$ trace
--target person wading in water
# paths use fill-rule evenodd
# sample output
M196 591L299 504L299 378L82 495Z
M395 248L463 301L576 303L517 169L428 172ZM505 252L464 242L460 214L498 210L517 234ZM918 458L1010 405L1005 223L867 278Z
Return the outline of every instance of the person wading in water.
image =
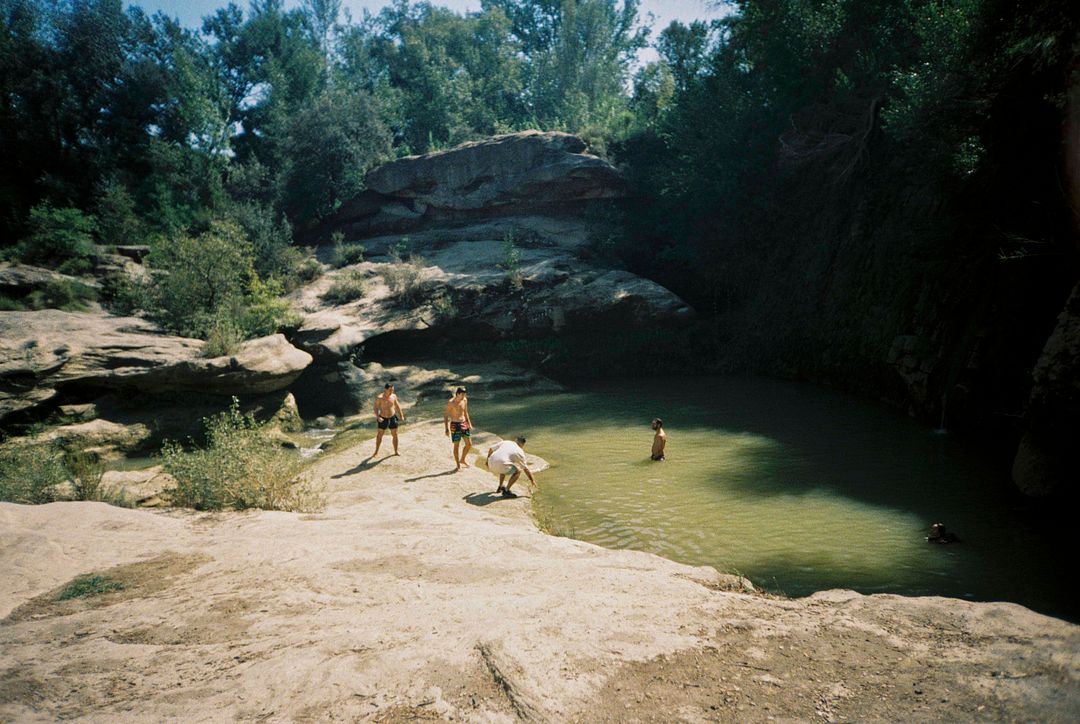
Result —
M654 461L661 461L665 460L665 449L667 437L663 429L663 422L659 417L652 420L651 426L655 433L653 440L651 452L651 459Z
M378 454L384 434L387 429L391 431L394 455L398 455L398 435L397 430L399 423L399 416L401 422L405 422L406 418L400 407L399 400L394 391L394 383L387 383L384 387L384 392L375 398L374 409L378 427L375 450L372 457Z
M451 438L453 445L453 453L456 466L455 470L460 470L461 467L469 467L466 457L471 448L471 431L473 427L469 414L465 387L458 387L444 409L444 433ZM459 455L459 449L462 438L465 441L464 448Z

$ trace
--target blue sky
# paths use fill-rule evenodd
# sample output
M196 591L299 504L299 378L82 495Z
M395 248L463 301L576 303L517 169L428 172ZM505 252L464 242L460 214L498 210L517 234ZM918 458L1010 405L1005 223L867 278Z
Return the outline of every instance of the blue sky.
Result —
M656 18L653 28L653 37L673 20L688 22L695 19L709 19L717 17L722 13L710 7L713 3L703 0L641 0L639 13L643 16L651 12ZM129 3L138 5L151 14L160 10L171 16L178 17L181 22L190 27L198 27L203 17L213 12L216 8L225 6L229 0L141 0ZM387 0L343 0L343 5L358 19L365 8L374 13L387 4ZM433 4L446 7L459 12L478 11L481 5L480 0L433 0ZM301 0L285 0L285 6L291 8L301 4ZM642 60L655 59L655 53L650 50L643 53ZM246 8L247 0L236 0L239 5Z

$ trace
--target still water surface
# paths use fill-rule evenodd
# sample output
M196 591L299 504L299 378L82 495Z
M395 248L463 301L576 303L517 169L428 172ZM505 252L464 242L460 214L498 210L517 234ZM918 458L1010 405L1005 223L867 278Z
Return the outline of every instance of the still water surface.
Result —
M555 532L610 547L649 551L678 561L741 573L763 588L796 596L830 588L1018 602L1046 613L1077 619L1080 609L1063 588L1072 571L1069 555L1009 491L1001 473L948 435L929 430L891 411L848 396L805 385L749 378L609 381L577 392L522 398L472 400L472 415L477 428L508 437L521 433L529 438L527 450L548 460L552 467L542 473L533 506ZM651 417L662 416L669 436L666 462L649 461ZM933 522L943 522L963 539L955 545L928 545L924 537Z

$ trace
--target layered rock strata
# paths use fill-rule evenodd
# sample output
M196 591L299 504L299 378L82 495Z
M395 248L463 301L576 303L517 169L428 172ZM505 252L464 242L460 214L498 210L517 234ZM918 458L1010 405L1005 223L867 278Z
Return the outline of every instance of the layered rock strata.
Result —
M214 358L201 358L203 341L167 335L147 320L129 317L116 317L99 312L83 313L45 310L34 312L10 312L0 315L0 422L16 412L27 412L56 400L61 392L70 392L77 398L104 391L129 390L152 393L199 392L222 395L257 395L287 388L313 360L310 355L292 346L281 334L244 342L237 354Z

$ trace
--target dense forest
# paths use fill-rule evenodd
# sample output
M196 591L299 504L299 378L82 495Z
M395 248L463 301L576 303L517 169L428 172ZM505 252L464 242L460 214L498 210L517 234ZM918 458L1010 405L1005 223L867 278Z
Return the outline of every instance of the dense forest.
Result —
M712 370L744 369L807 378L878 394L929 418L945 413L971 427L1004 430L1024 411L1031 369L1078 274L1074 219L1068 201L1062 138L1070 87L1077 85L1080 18L1069 0L738 0L719 19L650 29L635 0L483 0L482 11L461 15L428 3L397 2L359 19L342 12L340 0L310 0L288 11L279 0L253 0L249 9L230 4L207 16L197 31L115 0L0 0L0 249L7 258L77 273L87 268L95 245L147 244L157 273L147 285L104 284L100 301L117 312L141 311L173 331L202 338L259 336L291 323L282 295L312 274L302 242L323 242L320 225L363 188L366 171L387 160L530 127L577 133L628 177L635 201L610 209L615 231L596 240L594 254L667 285L698 309L699 324L666 343L647 365ZM80 290L60 289L29 299L0 299L4 309L78 305ZM891 370L904 355L921 357L918 380ZM659 60L639 65L636 54L652 43Z

